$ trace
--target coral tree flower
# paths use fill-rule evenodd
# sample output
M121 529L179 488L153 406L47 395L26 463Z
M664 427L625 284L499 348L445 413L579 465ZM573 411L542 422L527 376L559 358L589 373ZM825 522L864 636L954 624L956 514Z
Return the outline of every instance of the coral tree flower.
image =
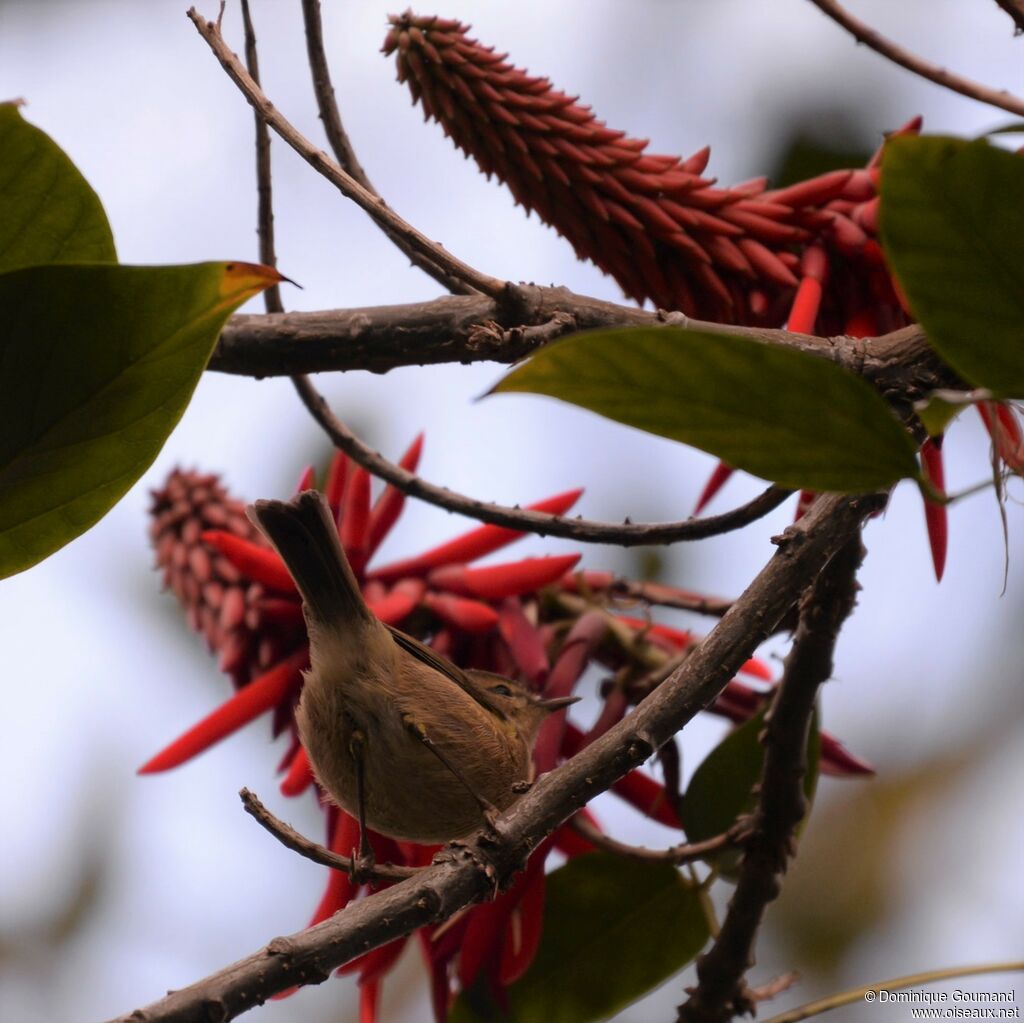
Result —
M518 677L549 696L570 694L589 665L604 664L623 682L608 689L601 715L587 733L558 715L545 724L534 751L538 771L547 771L611 727L643 693L629 688L629 679L644 677L695 642L694 634L620 612L611 573L575 570L580 555L571 554L476 566L475 561L502 548L522 535L514 530L484 524L415 557L375 567L373 557L401 514L405 497L389 485L371 502L369 475L337 452L322 483L342 541L371 608L382 620L424 637L458 663ZM241 502L231 497L214 476L175 471L153 497L151 533L163 578L234 683L235 694L145 764L140 773L153 773L179 766L263 714L270 714L274 736L286 736L287 750L279 765L282 793L293 798L313 789L325 812L328 847L347 856L358 843L357 821L323 797L297 735L293 713L309 658L299 595L281 560L251 525ZM417 936L425 954L436 1016L443 1021L456 991L483 980L501 1004L505 989L526 971L537 949L543 925L544 863L553 850L571 858L593 847L566 826L543 843L508 890L440 926L423 928ZM616 783L612 791L640 812L671 828L681 828L674 795L647 773L637 769ZM346 964L338 973L358 975L362 1020L374 1020L382 978L396 961L407 939L400 939ZM739 723L761 707L766 692L734 679L710 710ZM429 864L435 849L369 833L378 861L417 866ZM332 871L311 923L327 919L359 894L359 887L344 872ZM823 736L823 768L837 774L865 774L871 770L827 734ZM535 509L565 514L582 493L572 489L529 506ZM760 684L771 682L770 668L756 658L744 665L744 673ZM419 436L400 461L414 472L423 445ZM315 485L313 470L304 472L298 489Z
M585 258L613 277L628 297L695 318L733 324L786 326L790 331L821 335L878 336L910 322L908 311L886 265L878 237L881 146L865 168L837 170L774 190L763 177L727 188L705 175L711 153L707 147L686 158L648 153L648 142L607 126L588 107L469 36L468 27L456 20L407 13L392 16L382 52L395 57L399 82L405 83L426 117L436 120L456 145L507 186L518 203L556 229ZM1021 473L1024 451L1015 411L1006 404L983 403L979 408L992 439L996 465ZM946 505L925 500L925 518L937 579L943 576L947 543ZM941 443L928 441L921 450L922 469L941 493L944 475ZM721 463L710 477L695 506L698 515L731 476L732 468ZM892 135L918 133L922 120L915 117Z

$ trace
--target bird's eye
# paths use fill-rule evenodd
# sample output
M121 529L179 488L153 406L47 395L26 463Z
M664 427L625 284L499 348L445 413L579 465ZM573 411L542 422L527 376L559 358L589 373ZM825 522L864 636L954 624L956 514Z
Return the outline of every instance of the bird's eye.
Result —
M512 695L511 689L507 686L503 684L500 684L493 687L491 691L496 694L501 696L508 697Z

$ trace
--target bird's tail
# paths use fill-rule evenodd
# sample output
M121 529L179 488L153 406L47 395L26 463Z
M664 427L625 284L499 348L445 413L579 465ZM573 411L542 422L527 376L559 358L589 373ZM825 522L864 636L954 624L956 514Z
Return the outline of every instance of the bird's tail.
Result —
M372 618L339 540L334 518L324 497L318 491L306 490L289 501L259 500L248 508L249 517L267 537L283 559L302 596L308 614L314 621L334 626L350 621Z

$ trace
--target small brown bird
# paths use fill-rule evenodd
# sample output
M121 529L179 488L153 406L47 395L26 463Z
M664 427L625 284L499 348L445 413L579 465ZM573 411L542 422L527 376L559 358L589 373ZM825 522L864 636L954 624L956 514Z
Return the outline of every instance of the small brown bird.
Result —
M317 491L305 491L289 502L262 500L249 507L249 515L281 555L302 596L310 643L311 666L306 675L296 715L300 736L320 783L341 807L358 818L364 833L362 852L366 855L365 826L391 837L423 843L445 842L475 831L492 811L504 810L516 797L518 784L531 780L531 752L539 727L548 714L575 701L574 697L543 700L516 682L487 672L462 670L414 638L381 622L368 608L339 541L334 519L324 498Z

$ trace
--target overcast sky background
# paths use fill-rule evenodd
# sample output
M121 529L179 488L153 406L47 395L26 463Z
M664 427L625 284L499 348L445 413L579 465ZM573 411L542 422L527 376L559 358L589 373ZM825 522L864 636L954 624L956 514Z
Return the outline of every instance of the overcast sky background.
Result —
M279 848L241 813L235 792L247 784L308 833L320 833L312 802L279 799L265 724L256 724L183 769L156 778L135 778L136 767L222 700L229 690L153 574L146 536L148 493L176 464L218 471L239 497L284 496L324 445L286 383L208 375L154 467L101 524L37 568L0 584L6 767L0 789L0 1018L20 1023L67 1023L125 1012L302 926L320 896L324 872ZM952 509L950 557L941 587L932 576L919 497L904 485L883 520L870 525L861 602L838 647L837 676L823 697L826 726L881 768L879 782L825 782L824 803L862 798L854 823L868 835L894 804L878 795L916 788L874 889L889 910L827 970L811 974L780 1005L894 974L1020 954L1024 903L1018 872L1024 847L1022 721L1022 518L1018 502L1009 503L1009 577L1001 596L1005 553L998 512L989 493ZM776 160L794 122L852 132L871 148L883 132L922 112L928 130L971 137L1013 118L924 83L860 47L806 2L525 0L513 5L450 1L436 13L474 22L474 35L588 103L611 125L652 140L651 152L687 154L711 144L710 172L727 184L762 173ZM68 151L105 203L123 263L166 263L256 258L251 113L189 23L181 0L0 2L0 98L25 97L24 114ZM489 499L523 503L577 484L588 488L579 510L592 517L677 518L689 514L714 460L540 398L514 396L472 401L498 378L500 367L480 365L320 378L337 411L392 457L421 429L427 431L426 478ZM618 288L459 156L435 124L426 125L380 52L389 3L325 3L325 26L339 101L353 143L377 188L402 215L463 259L498 277L557 284L618 301ZM411 268L364 216L287 150L274 144L277 246L281 269L305 287L283 291L289 309L347 307L434 298L438 286ZM861 0L855 12L926 57L993 85L1024 94L1024 45L995 4L984 0ZM264 86L273 100L308 136L323 144L310 91L298 4L254 0ZM793 515L789 506L745 532L663 554L665 577L689 588L733 596L771 553L768 541ZM357 1000L347 983L333 981L258 1011L261 1019L354 1020ZM383 557L413 553L466 527L465 521L410 503ZM988 443L970 415L947 439L949 483L956 490L986 477ZM425 1021L426 1003L413 957L386 989L387 1019ZM858 868L855 847L830 844L825 813L806 838L836 885ZM781 931L763 942L756 982L792 963L793 946ZM623 1019L667 1018L681 988L678 979ZM712 722L688 731L689 770L723 732ZM664 842L609 803L603 812L625 837ZM757 493L759 481L736 478L715 504L718 511ZM636 563L615 550L590 548L584 565L625 569ZM572 544L529 538L514 550L559 553ZM234 47L242 49L236 3L224 22ZM903 1019L906 1011L874 1008L871 1019ZM87 912L69 918L66 903L76 893ZM1013 985L1003 977L974 984L997 991ZM858 1006L835 1020L864 1019Z

